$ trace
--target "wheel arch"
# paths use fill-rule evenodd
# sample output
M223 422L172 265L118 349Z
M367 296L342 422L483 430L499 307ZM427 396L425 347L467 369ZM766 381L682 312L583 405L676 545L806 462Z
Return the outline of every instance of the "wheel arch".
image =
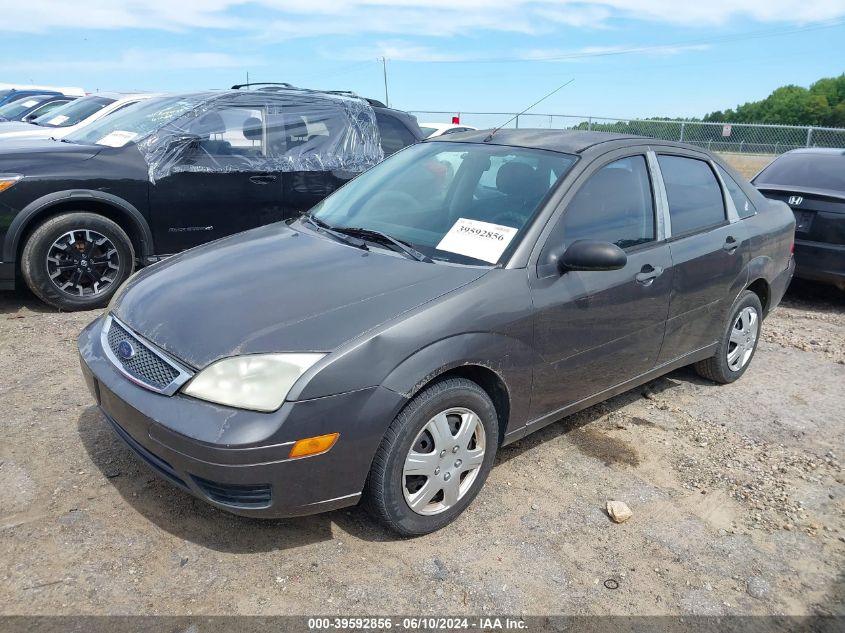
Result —
M399 364L382 382L383 386L401 394L409 401L418 393L435 383L451 377L463 377L476 383L489 395L496 409L499 420L499 439L500 445L507 432L524 423L528 415L531 389L533 358L528 349L516 340L506 336L489 333L475 333L457 336L442 340L420 350Z
M750 261L747 268L747 282L742 290L750 290L757 294L762 306L764 318L768 313L771 305L771 291L770 280L775 277L773 270L775 266L774 260L770 257L766 256L758 256Z
M30 203L15 216L7 231L3 246L3 261L20 262L20 255L27 238L42 221L63 213L75 211L97 213L117 223L129 236L137 257L143 262L153 254L153 239L151 229L146 219L138 209L123 199L105 192L85 190L68 191L51 193Z

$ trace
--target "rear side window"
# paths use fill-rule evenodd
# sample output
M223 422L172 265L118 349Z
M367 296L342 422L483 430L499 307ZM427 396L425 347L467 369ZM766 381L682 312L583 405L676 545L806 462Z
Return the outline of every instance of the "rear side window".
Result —
M391 155L409 145L413 144L416 140L409 130L400 122L393 117L377 112L376 115L381 138L381 145L385 156Z
M658 160L666 189L669 206L672 236L685 234L723 223L726 219L724 202L721 188L709 164L702 160L670 155L659 155Z
M548 242L553 245L564 244L568 246L578 240L588 239L610 242L624 249L654 241L655 233L654 206L652 192L645 156L631 156L611 163L601 168L582 185L568 206L562 220Z
M756 210L748 197L734 179L721 166L717 165L717 169L726 187L740 218L745 218L753 216Z

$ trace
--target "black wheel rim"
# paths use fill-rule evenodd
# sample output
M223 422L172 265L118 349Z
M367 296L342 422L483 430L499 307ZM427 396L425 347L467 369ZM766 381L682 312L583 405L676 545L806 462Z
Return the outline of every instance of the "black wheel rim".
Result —
M48 275L56 288L65 294L77 297L92 297L101 295L110 289L118 277L120 269L120 257L112 241L101 233L88 229L75 229L64 234L54 241L47 253L46 263Z

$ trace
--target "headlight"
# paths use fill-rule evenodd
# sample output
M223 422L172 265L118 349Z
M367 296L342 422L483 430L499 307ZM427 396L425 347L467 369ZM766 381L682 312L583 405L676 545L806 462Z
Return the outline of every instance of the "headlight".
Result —
M322 358L326 354L312 353L284 353L275 354L248 355L223 359L214 363L197 374L183 389L184 394L208 401L233 407L267 412L274 411L280 407L291 388L301 375Z
M21 180L23 176L19 174L0 174L0 192L7 190Z

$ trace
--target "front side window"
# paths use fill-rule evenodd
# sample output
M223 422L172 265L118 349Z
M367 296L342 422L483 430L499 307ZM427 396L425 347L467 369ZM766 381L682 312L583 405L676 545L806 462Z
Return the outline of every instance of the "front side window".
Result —
M184 125L184 130L187 135L198 137L194 154L214 157L237 156L263 156L265 151L265 136L264 131L265 113L263 107L225 107L215 108L201 114ZM190 153L185 156L189 159L197 158Z
M584 183L566 208L564 215L549 239L549 244L557 247L561 245L568 246L578 240L596 240L612 243L624 249L655 241L655 222L653 196L645 156L639 155L617 160L601 168Z
M756 210L753 204L735 180L721 166L717 165L717 169L729 193L740 218L745 218L753 216Z
M720 224L726 221L724 201L721 188L709 164L703 160L671 155L657 155L668 199L672 236L682 235Z
M316 218L337 229L361 228L382 232L407 243L434 260L472 265L495 264L517 243L523 231L538 211L546 195L558 179L567 173L576 160L574 156L555 152L491 145L437 141L415 145L365 172L317 205L311 212Z

